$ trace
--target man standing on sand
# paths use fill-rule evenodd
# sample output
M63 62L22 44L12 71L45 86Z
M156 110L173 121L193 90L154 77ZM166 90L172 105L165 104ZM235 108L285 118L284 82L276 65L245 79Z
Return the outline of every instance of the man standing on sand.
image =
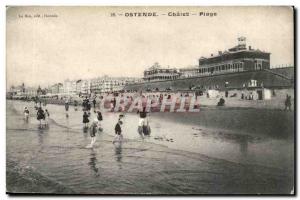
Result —
M96 99L94 97L93 102L92 100L94 110L95 110L96 104Z
M285 110L287 110L291 111L291 96L290 96L287 94L285 102Z

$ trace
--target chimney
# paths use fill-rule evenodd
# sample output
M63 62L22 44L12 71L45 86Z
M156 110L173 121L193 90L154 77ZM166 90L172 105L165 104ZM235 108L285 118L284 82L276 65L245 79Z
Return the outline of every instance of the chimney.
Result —
M218 51L219 55L222 55L222 51Z
M249 46L249 50L252 50L251 46Z

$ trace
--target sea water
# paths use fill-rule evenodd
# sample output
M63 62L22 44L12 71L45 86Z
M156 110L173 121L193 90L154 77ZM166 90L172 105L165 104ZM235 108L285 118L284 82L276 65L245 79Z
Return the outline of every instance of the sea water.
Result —
M84 194L208 194L251 193L289 193L293 187L294 159L294 122L292 113L278 110L250 109L231 109L204 108L198 113L151 113L149 117L151 128L151 137L141 138L137 132L138 118L137 113L126 113L123 119L122 132L124 138L123 145L115 147L112 143L114 132L114 127L117 122L119 113L104 112L102 124L103 132L97 134L97 141L93 149L84 148L90 141L89 132L83 128L82 119L83 111L76 111L70 106L68 119L63 106L47 104L50 115L48 128L40 129L32 103L17 101L7 101L7 121L6 143L7 163L7 192L16 192L61 193ZM23 110L25 106L29 107L30 117L28 122L24 121ZM90 122L95 118L96 114L92 112Z

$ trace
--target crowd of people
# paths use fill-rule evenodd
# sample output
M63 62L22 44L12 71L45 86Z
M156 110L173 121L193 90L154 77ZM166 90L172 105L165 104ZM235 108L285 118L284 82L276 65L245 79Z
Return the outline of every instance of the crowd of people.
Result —
M93 98L85 97L82 102L82 113L83 113L82 117L83 127L84 131L89 131L91 139L91 143L86 146L86 148L93 148L96 141L96 137L97 133L103 132L103 129L101 125L101 121L103 121L103 117L99 106L99 102L97 102L96 97ZM36 111L36 118L39 122L39 128L43 129L48 127L48 118L51 116L46 106L48 102L37 99L34 99L34 108ZM138 132L142 138L147 135L151 135L150 134L149 122L145 119L147 118L147 113L145 108L138 111L140 118L138 125ZM120 114L114 128L115 132L115 136L113 142L113 144L119 143L118 144L122 143L123 139L122 130L123 120L125 116L124 114ZM69 108L71 103L74 107L74 111L78 111L78 101L76 100L71 101L71 98L65 98L64 106L65 114L66 118L69 118ZM28 108L29 107L25 107L23 112L25 121L28 122L30 112ZM116 99L114 97L111 102L111 111L113 111L116 103ZM92 107L96 117L92 120L89 119L92 117L91 113Z
M151 134L151 130L147 116L149 112L153 112L152 107L150 109L146 109L146 103L150 101L150 104L162 104L164 100L171 101L175 98L179 100L183 98L191 99L193 97L198 98L199 96L195 93L184 93L180 92L174 93L136 93L122 93L116 94L112 93L104 95L85 96L80 99L73 99L70 97L63 98L66 118L69 118L69 106L73 104L75 112L79 110L78 106L81 104L82 108L82 121L84 130L89 130L91 138L91 143L86 147L93 147L96 141L96 136L97 132L102 132L101 121L103 121L103 117L101 111L101 105L104 105L108 103L108 107L107 111L125 113L125 107L134 104L136 98L143 98L141 109L136 110L139 117L137 128L137 132L143 138ZM48 119L51 115L46 107L48 101L34 98L34 107L36 111L37 120L40 122L39 127L44 128L48 127ZM120 114L115 126L115 137L113 143L119 142L123 140L122 129L124 114ZM284 103L285 105L285 110L291 110L291 96L287 95ZM29 118L29 111L28 107L24 107L24 117L27 122ZM217 106L225 106L225 100L222 95L217 103ZM90 121L91 113L92 108L96 117ZM120 99L122 99L122 104L119 103Z
M39 128L46 128L48 125L48 119L50 116L50 114L47 108L46 107L46 102L42 103L41 101L35 100L34 101L34 108L37 112L36 115L39 122ZM27 106L24 109L23 114L24 112L24 118L26 122L28 122L30 114L30 112ZM44 110L43 108L44 106Z

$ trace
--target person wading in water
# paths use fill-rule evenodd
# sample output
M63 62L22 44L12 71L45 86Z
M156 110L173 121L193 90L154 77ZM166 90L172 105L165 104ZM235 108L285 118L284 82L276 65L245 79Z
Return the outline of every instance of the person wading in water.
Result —
M138 111L140 119L139 117L138 130L138 132L141 136L143 139L143 136L149 136L151 131L150 128L147 117L146 107L143 107L143 111Z
M96 117L90 127L90 130L91 142L88 146L87 144L87 148L93 148L94 144L95 144L96 140L97 126L98 120Z
M41 128L44 128L44 125L42 124L42 120L45 120L45 115L44 110L40 107L39 106L37 113L37 121L38 119L40 123L39 127Z

